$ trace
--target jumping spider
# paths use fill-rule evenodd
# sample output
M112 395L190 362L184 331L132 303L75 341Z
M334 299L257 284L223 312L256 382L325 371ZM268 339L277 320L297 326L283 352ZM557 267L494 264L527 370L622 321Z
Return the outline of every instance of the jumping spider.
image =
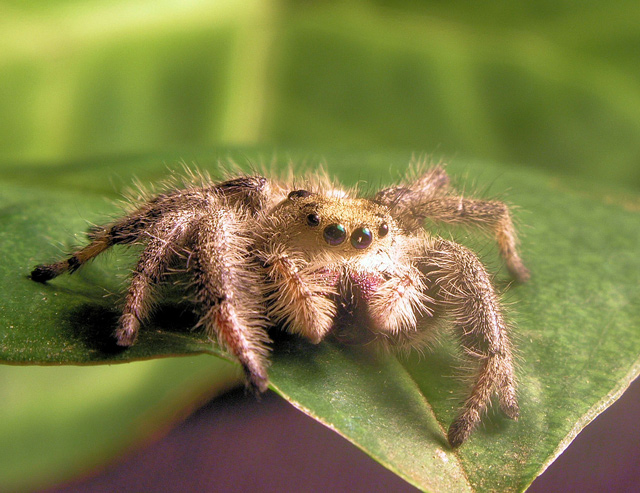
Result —
M180 270L191 276L195 302L200 317L199 326L237 358L245 372L248 385L258 393L267 390L268 326L278 326L318 344L330 333L343 340L382 341L403 346L419 344L424 335L435 331L441 318L451 319L463 350L476 368L471 392L448 431L447 439L453 448L463 444L479 421L494 392L505 415L515 419L519 415L509 330L489 274L476 255L463 246L430 234L424 228L425 218L437 222L476 226L493 233L509 271L518 281L526 281L529 275L517 252L515 231L506 204L460 197L450 189L448 176L440 165L419 172L410 172L402 184L383 189L368 198L358 198L356 190L344 190L323 172L307 175L301 188L294 178L270 179L257 175L239 175L217 184L206 177L156 195L138 204L124 217L89 231L90 243L63 260L35 267L31 279L44 283L65 272L72 272L115 244L141 244L145 245L133 274L115 334L119 346L130 346L135 343L140 325L149 318L153 288L167 278L169 271Z

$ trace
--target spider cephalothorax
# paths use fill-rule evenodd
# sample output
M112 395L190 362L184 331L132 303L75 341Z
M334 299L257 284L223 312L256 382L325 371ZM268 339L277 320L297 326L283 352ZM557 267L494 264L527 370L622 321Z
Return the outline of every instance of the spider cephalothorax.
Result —
M507 325L489 275L475 254L461 245L427 233L423 220L477 226L493 233L510 273L521 282L529 277L516 249L516 239L508 208L501 202L470 199L452 194L444 168L437 166L420 173L411 173L403 184L386 188L369 197L359 197L356 191L340 189L323 173L308 176L302 187L290 179L269 179L259 176L239 176L216 184L207 178L180 189L170 189L138 204L124 217L90 232L91 243L62 261L35 267L30 278L43 283L64 272L74 270L115 244L139 243L144 246L132 278L115 334L118 345L129 346L135 342L140 324L148 318L154 286L166 279L169 270L181 270L193 278L193 300L201 316L198 324L238 359L246 373L248 385L260 393L267 389L268 326L282 327L317 344L330 334L343 341L360 342L380 341L392 345L417 345L439 327L442 317L450 318L465 355L475 362L474 384L470 394L447 434L452 447L460 445L474 429L493 394L497 394L501 409L512 419L518 415L512 355Z

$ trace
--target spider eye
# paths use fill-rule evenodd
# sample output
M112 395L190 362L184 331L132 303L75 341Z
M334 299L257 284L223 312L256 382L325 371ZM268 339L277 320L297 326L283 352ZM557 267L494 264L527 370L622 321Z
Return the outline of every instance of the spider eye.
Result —
M312 193L306 190L297 190L289 193L288 196L289 199L301 198L305 198L310 196Z
M308 215L307 214L306 220L308 225L312 227L317 227L320 223L320 218L317 214L313 213Z
M387 235L389 231L389 227L387 223L383 223L379 226L378 231L378 236L381 238L385 237Z
M323 232L323 236L325 240L328 244L332 246L336 246L341 244L345 241L346 237L346 231L345 227L339 224L330 224L325 228Z
M351 236L351 243L354 248L358 249L362 249L366 248L371 244L373 239L373 235L369 228L364 226L355 229Z

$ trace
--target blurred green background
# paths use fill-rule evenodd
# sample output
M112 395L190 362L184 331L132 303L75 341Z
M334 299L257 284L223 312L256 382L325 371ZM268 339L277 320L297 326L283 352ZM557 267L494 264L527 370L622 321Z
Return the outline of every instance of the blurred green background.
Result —
M226 144L268 144L309 149L400 148L452 158L472 157L554 169L561 173L587 175L598 181L640 187L640 4L630 1L540 0L536 2L376 1L325 2L258 0L229 1L67 0L28 2L4 0L0 5L0 160L17 162L55 161Z
M310 152L319 157L343 150L401 150L448 160L485 160L546 169L568 177L586 178L615 190L625 186L635 195L640 188L640 5L637 1L541 0L534 2L387 1L163 0L1 0L0 5L0 170L65 163L101 162L106 157L208 155L215 146ZM223 364L212 359L158 361L128 365L127 375L149 375L139 386L149 393L166 381L167 392L140 396L138 407L131 405L131 393L111 390L114 368L2 368L0 389L11 431L21 422L31 439L4 434L20 452L7 448L0 473L6 485L26 485L23 471L39 469L35 484L47 484L47 477L60 480L94 465L136 439L133 434L99 442L110 431L102 417L110 408L96 404L102 413L73 400L75 382L91 378L96 395L111 395L116 409L127 411L131 430L160 403L168 409L152 422L169 422L183 404L207 398L209 367ZM186 399L171 397L200 367L205 368ZM63 446L47 433L65 435L75 427L82 437ZM218 386L223 389L238 381L233 369L225 368Z

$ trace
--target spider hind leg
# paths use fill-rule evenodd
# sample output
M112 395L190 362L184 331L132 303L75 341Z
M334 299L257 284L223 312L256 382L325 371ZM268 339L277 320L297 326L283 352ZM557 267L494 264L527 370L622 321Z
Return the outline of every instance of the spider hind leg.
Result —
M44 283L66 272L72 273L84 264L109 248L112 244L103 238L98 238L85 247L75 252L67 258L54 263L37 265L32 271L29 277L34 281Z
M150 217L157 213L153 208L144 207L112 223L101 226L92 227L87 235L91 241L88 245L72 253L69 257L53 263L37 265L32 271L29 277L34 281L44 283L66 272L72 273L82 266L114 245L132 243L138 240L142 232L144 232L150 223Z

